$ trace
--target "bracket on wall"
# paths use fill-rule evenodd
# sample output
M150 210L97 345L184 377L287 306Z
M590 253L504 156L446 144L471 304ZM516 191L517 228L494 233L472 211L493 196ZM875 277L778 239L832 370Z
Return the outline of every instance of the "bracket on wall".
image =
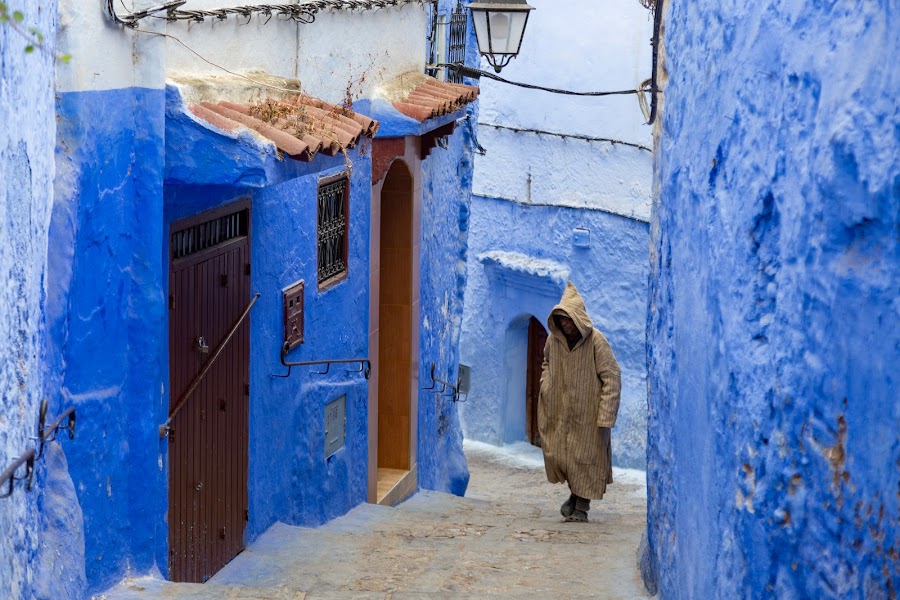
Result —
M420 158L423 160L427 158L435 147L440 147L445 150L448 147L447 138L455 132L456 121L446 124L422 135L420 139Z
M436 390L436 394L443 395L449 390L448 396L451 397L453 402L461 402L465 403L467 401L460 399L461 394L464 395L468 392L468 375L463 376L463 369L469 369L460 364L460 374L457 379L457 384L455 385L435 377L436 364L432 362L430 369L430 377L432 382L430 386L420 388L425 391ZM437 389L438 384L441 388Z
M39 411L37 427L37 436L30 438L37 443L37 447L29 449L16 459L0 475L0 490L7 484L6 492L0 492L0 498L10 497L14 491L16 481L25 481L25 491L31 491L34 473L34 464L43 454L45 444L56 440L60 430L68 430L69 439L74 439L76 418L74 407L70 407L59 416L47 427L46 418L48 403L46 399L41 402ZM23 466L25 467L25 473L20 476L16 476L17 471ZM63 427L62 422L67 419L67 424Z
M70 440L75 438L76 418L75 407L70 407L60 415L48 426L45 425L47 409L48 405L47 400L43 400L40 407L38 423L38 435L35 439L38 444L35 460L42 457L45 443L55 441L60 430L64 430L68 432L68 436ZM64 427L62 422L66 419L67 423Z
M293 367L320 365L324 365L326 369L322 370L313 371L313 373L320 375L328 374L332 364L359 364L359 369L348 369L347 373L362 373L367 381L371 374L371 361L367 358L341 359L317 360L310 361L288 362L284 359L291 349L289 343L285 342L282 346L280 358L282 365L288 368L288 372L284 375L272 374L273 378L289 378Z

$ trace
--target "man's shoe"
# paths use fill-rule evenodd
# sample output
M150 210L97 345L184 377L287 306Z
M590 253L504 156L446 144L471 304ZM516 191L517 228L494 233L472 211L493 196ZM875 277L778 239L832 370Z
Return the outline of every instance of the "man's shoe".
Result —
M565 518L565 522L577 522L584 523L588 522L587 512L575 509L570 515Z
M566 518L572 515L575 510L576 498L575 494L570 494L570 496L561 506L560 511L562 516Z

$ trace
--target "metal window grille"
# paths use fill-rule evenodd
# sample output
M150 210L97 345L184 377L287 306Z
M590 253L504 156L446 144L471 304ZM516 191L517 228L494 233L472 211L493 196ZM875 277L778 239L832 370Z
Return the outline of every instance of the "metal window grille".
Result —
M459 1L456 8L451 16L450 31L450 40L448 52L448 63L464 63L466 58L467 28L467 15L465 10ZM463 78L458 72L448 73L447 81L454 83L462 83Z
M235 239L247 235L249 222L249 211L245 209L223 216L214 218L173 233L171 237L171 252L174 259L183 258L209 249L218 246Z
M318 192L318 224L317 228L318 246L318 281L321 285L326 281L344 274L347 270L348 198L349 181L346 176L340 179L321 185Z

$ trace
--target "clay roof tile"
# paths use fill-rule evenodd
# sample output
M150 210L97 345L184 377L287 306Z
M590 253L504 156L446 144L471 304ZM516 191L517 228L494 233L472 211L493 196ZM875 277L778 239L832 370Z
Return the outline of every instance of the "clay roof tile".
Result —
M392 103L394 107L402 113L420 121L454 112L466 104L473 101L477 98L479 91L477 87L438 81L433 78L426 78L418 84L401 99Z
M239 110L225 106L221 104L217 105L210 102L203 102L201 106L228 118L256 131L274 143L279 149L292 158L308 161L311 157L308 145L295 137Z
M379 125L377 121L344 108L309 96L299 95L289 101L282 101L269 99L249 104L243 104L225 101L191 104L188 109L197 117L221 129L232 131L244 128L251 129L271 141L280 150L290 157L302 161L311 161L318 152L331 156L356 145L362 137L374 137Z

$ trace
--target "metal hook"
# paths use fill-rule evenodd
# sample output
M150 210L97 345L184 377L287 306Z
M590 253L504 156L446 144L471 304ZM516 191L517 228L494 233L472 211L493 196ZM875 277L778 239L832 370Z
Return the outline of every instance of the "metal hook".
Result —
M288 368L288 372L284 375L272 374L273 378L288 378L291 374L293 367L305 366L324 365L324 370L319 370L313 371L314 374L325 375L329 373L332 364L348 364L359 363L360 367L358 370L348 369L347 372L354 373L363 373L365 378L368 380L371 374L371 361L367 358L343 359L320 360L293 362L288 362L284 359L291 349L290 343L286 341L282 346L280 359L282 365Z
M323 375L328 374L330 370L330 362L325 362L325 370L323 371L314 371L312 372L316 374Z
M46 399L42 399L39 410L39 413L37 425L37 436L34 438L38 449L37 452L37 457L39 458L43 455L45 438L44 440L44 432L46 421L46 416L48 408L48 402Z
M5 493L0 493L0 499L6 498L10 497L13 493L14 489L14 478L11 477L8 481L8 491Z
M430 377L432 381L432 385L429 387L423 387L420 389L428 391L436 389L436 384L434 375L435 371L435 363L431 362Z
M5 498L11 496L15 489L14 481L26 481L26 491L30 491L33 479L35 455L34 449L28 449L26 453L14 460L13 464L0 474L0 480L8 480L8 492L4 494L0 495L0 498ZM25 476L20 477L16 477L16 471L24 464L26 468Z
M35 457L33 451L26 461L26 473L24 478L19 478L19 481L26 480L26 486L25 488L26 492L31 490L33 482L34 469L34 465Z

